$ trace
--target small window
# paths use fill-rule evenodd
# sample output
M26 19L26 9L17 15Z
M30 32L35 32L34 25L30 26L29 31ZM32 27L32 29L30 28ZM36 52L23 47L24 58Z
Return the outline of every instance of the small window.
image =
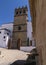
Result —
M24 13L26 13L25 9L23 12Z
M21 26L20 27L19 25L18 30L21 30Z
M18 12L15 13L18 14Z
M9 35L9 33L6 34Z
M22 13L20 10L20 15Z
M5 35L4 38L6 38Z
M0 33L1 35L1 30Z

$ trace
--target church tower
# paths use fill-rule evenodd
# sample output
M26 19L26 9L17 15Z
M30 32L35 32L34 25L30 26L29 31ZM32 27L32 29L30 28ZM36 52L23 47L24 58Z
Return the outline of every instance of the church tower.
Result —
M12 47L13 48L20 49L20 46L27 46L27 10L28 12L27 7L23 7L21 8L15 9L14 19L13 32Z

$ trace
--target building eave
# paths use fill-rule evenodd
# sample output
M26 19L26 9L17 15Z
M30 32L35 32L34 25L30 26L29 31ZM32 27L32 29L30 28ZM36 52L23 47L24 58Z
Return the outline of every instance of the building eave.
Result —
M12 32L10 30L5 28L1 28L0 30L5 30L9 32Z

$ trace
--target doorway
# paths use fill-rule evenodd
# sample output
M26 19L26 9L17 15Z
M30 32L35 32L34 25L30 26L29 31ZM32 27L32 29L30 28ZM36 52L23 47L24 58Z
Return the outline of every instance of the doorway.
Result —
M20 49L21 43L21 40L20 37L17 41L17 49L21 50Z

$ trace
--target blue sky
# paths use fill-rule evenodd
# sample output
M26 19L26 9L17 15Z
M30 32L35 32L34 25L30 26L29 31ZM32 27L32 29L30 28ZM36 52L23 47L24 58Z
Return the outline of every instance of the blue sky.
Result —
M14 12L15 8L22 7L22 6L26 6L26 4L28 8L28 12L29 22L31 20L30 16L29 5L28 0L0 0L0 25L4 24L2 23L7 23L15 21L14 20Z

